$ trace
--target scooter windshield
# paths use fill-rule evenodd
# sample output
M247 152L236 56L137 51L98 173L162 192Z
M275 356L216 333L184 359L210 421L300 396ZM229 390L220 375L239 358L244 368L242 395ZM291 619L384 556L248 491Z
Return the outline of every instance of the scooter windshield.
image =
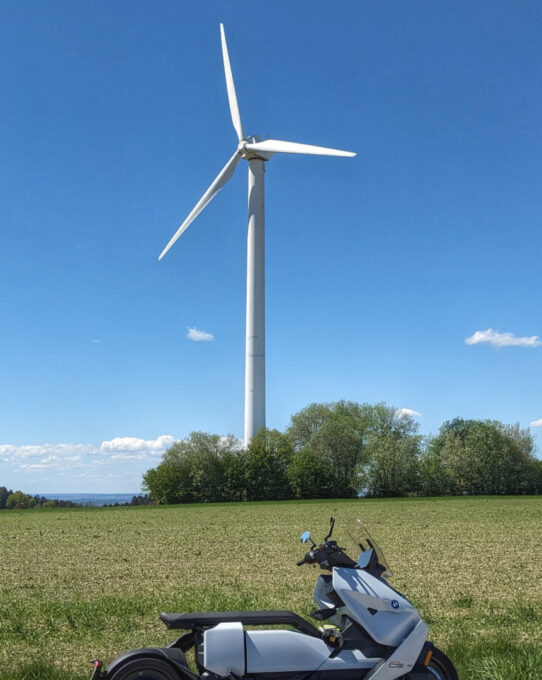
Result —
M381 575L386 578L391 577L393 573L388 564L382 551L376 542L371 536L364 524L359 518L346 523L346 533L355 545L356 555L360 549L362 554L367 551L374 550L379 563L385 570Z

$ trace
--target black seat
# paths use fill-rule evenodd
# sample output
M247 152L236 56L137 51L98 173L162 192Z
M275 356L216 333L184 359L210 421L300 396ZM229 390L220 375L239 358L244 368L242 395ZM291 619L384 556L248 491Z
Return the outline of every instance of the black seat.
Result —
M321 637L320 631L300 616L292 612L286 611L271 611L239 612L231 611L229 612L213 612L178 614L162 613L160 617L169 629L180 629L189 630L195 627L208 628L226 622L239 622L245 625L272 625L283 624L291 626L306 634L316 637Z

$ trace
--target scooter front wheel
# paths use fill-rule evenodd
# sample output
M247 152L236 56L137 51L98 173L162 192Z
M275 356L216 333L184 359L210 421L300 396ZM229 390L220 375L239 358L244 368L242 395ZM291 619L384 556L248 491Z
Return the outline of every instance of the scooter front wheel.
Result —
M180 676L171 665L166 661L150 657L141 657L129 661L113 671L112 675L107 675L107 680L180 680Z
M430 661L426 668L429 673L434 676L436 680L458 680L457 672L452 662L442 651L435 647L434 647Z

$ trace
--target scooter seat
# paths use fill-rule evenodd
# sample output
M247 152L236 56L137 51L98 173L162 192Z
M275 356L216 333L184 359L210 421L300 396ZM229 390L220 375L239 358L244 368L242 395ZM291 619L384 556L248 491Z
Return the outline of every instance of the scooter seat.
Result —
M212 612L179 614L163 613L159 616L169 629L180 629L189 630L195 627L206 628L212 627L225 622L239 622L245 625L275 625L282 624L291 626L306 634L316 637L321 637L320 631L300 616L291 611L266 611L248 612L230 611L228 612Z

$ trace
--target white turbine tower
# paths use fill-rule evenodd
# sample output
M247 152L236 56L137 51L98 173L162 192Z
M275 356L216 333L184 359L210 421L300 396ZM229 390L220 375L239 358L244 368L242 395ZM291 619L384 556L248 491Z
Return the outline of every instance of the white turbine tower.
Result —
M160 255L159 261L188 227L220 190L231 178L240 159L248 160L248 217L247 262L246 325L245 390L244 441L246 447L259 429L265 425L265 278L264 235L264 164L275 153L286 153L352 157L357 154L351 152L272 139L264 140L258 136L244 136L223 25L220 24L222 50L228 98L233 125L238 137L238 146L232 156L173 236Z

